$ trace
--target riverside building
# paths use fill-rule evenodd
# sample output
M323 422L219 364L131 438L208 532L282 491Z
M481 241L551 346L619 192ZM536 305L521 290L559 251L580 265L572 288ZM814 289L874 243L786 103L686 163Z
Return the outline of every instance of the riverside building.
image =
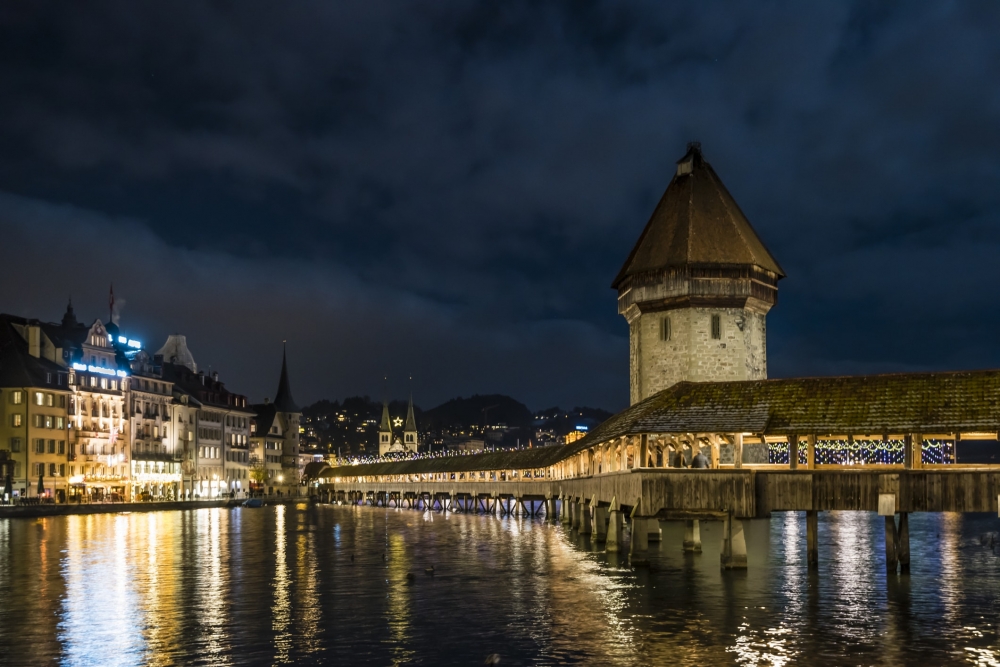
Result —
M129 423L125 402L129 373L128 360L114 344L113 336L98 318L90 326L78 322L70 302L60 324L41 324L42 329L55 348L53 357L67 368L70 393L66 412L72 432L67 448L69 487L70 496L82 495L94 498L129 499Z
M71 394L67 369L55 361L63 355L37 322L6 315L0 317L0 461L4 470L0 483L0 498L44 496L62 502L68 494L67 450L70 430L67 408Z
M154 355L154 362L160 363L162 377L174 385L173 415L176 419L178 458L182 465L182 473L186 478L184 498L216 498L245 489L249 482L249 457L248 452L250 420L254 413L249 409L246 397L229 391L220 380L217 371L209 376L199 370L188 348L184 336L168 337L167 343Z
M182 485L181 468L183 449L179 448L175 430L183 431L183 423L173 421L174 400L173 383L162 378L162 366L155 364L153 358L144 350L135 355L131 362L132 375L129 384L128 408L130 419L131 447L131 473L132 495L134 499L151 500L160 499L171 500L180 498Z

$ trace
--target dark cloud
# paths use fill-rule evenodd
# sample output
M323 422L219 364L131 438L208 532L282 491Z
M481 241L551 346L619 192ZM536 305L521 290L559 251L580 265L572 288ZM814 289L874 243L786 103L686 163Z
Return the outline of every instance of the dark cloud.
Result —
M67 292L101 316L108 281L130 304L122 320L156 341L174 330L186 332L200 362L216 364L234 387L258 396L272 392L276 340L291 339L298 395L304 400L379 389L381 375L419 376L427 405L461 393L506 391L537 405L587 403L621 408L627 396L627 338L608 285L648 217L688 139L701 139L708 157L788 273L769 321L772 375L1000 365L992 334L996 319L1000 156L1000 10L994 3L848 3L378 2L329 3L218 2L178 5L14 3L0 8L0 221L5 235L2 309L55 318Z

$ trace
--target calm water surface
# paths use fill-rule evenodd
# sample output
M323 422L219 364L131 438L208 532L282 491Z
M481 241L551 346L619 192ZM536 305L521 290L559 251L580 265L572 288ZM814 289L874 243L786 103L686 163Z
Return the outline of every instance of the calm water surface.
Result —
M908 577L885 576L881 518L867 513L827 513L820 516L821 567L816 575L806 569L804 516L782 515L748 524L749 571L721 572L718 557L719 524L703 527L704 554L693 556L681 553L682 526L664 523L664 538L647 569L635 571L595 550L590 541L540 521L383 509L306 505L255 509L217 509L0 521L0 664L133 665L315 665L482 665L487 654L500 653L503 665L793 665L1000 665L1000 561L987 542L1000 526L996 517L977 515L914 515L911 519L912 574Z

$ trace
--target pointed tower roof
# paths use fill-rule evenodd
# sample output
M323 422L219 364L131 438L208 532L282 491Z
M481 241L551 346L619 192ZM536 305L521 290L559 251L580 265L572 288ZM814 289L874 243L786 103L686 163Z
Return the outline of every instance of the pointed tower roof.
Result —
M654 211L642 234L611 287L618 288L630 276L683 266L756 266L784 278L783 270L767 249L735 201L707 161L702 156L700 142L691 142L685 156L678 161L676 172Z
M404 429L405 432L416 432L417 430L414 413L413 403L411 394L409 401L408 409Z
M80 324L76 318L71 299L69 299L66 312L64 314L62 320L62 326L67 329L79 327Z
M392 429L388 406L388 402L386 399L383 403L383 407L382 416L380 427L380 432L387 432L391 433Z
M277 410L281 412L292 413L297 413L301 412L300 408L296 404L291 394L287 368L287 355L283 344L283 357L281 373L278 388L273 403Z

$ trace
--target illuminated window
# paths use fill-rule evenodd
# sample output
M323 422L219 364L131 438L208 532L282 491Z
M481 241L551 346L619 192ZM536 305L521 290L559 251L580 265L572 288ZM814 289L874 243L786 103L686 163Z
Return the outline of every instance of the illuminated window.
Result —
M713 339L721 339L721 316L716 314L711 316L711 335Z
M16 427L20 427L22 424L22 414L12 414L12 426Z
M44 405L44 394L41 392L35 392L35 401L36 405L40 406Z
M19 390L11 392L11 404L21 404L23 400L23 393Z

